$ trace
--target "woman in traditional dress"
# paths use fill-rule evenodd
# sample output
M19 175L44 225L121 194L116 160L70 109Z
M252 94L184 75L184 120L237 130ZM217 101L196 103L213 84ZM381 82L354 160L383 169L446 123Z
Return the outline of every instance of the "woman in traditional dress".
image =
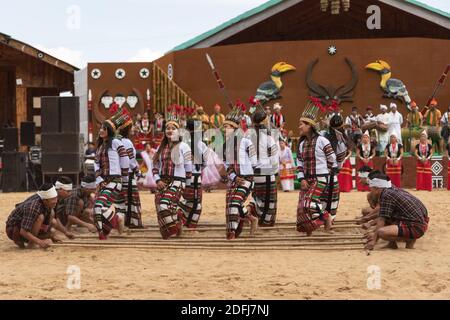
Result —
M197 227L202 211L202 171L206 164L206 159L208 158L210 150L202 140L203 136L202 131L202 122L191 119L186 121L186 128L190 134L190 138L189 142L192 153L193 162L192 175L187 181L186 186L183 191L182 195L182 199L179 204L179 212L178 214L185 227L194 229Z
M362 137L361 141L358 145L356 151L357 159L359 159L357 168L358 172L363 167L368 167L373 169L374 165L372 160L376 154L376 146L372 141L371 143L370 135L369 131L365 131ZM362 184L360 176L358 175L356 180L357 190L360 191L370 191L370 187L366 184Z
M248 204L247 208L252 215L258 219L259 226L264 227L274 227L277 215L277 177L279 169L279 158L278 145L274 139L267 130L269 119L263 108L259 103L252 99L252 104L257 105L256 110L252 116L252 121L255 129L250 136L252 142L255 146L256 151L257 163L254 169L254 184L252 194L252 199Z
M97 144L97 149L95 163L96 180L97 190L94 207L94 216L95 224L99 233L99 240L106 240L112 229L118 229L120 234L123 230L124 218L120 213L116 213L115 204L121 195L123 183L128 183L129 159L126 149L121 141L115 137L116 132L124 123L131 122L131 117L124 108L118 112L110 119L105 121L100 129ZM117 110L118 106L111 107L111 111Z
M310 237L312 232L324 224L327 231L331 231L333 218L327 209L330 203L330 177L337 174L338 168L336 157L330 142L327 138L319 135L317 131L317 122L319 107L315 104L309 102L300 120L299 127L301 139L297 154L298 174L298 178L301 183L301 188L297 213L297 231L304 232Z
M432 145L428 143L428 135L426 131L423 131L420 136L420 140L415 149L415 155L417 159L416 174L416 189L419 190L432 191L432 179L431 162L431 158L433 154L433 149Z
M165 126L165 135L154 157L153 170L154 179L156 180L158 190L155 197L157 216L161 234L164 240L171 237L181 235L182 229L182 223L178 215L179 204L182 193L186 183L186 179L190 179L192 175L192 162L191 149L186 143L182 142L179 131L180 127L177 114L169 114Z
M125 215L125 226L126 226L132 229L136 229L143 228L141 213L141 203L137 184L137 180L140 175L139 165L136 159L136 150L133 143L130 138L134 133L132 123L130 123L119 131L120 138L126 150L130 160L129 176L128 183L123 185L122 196L125 200L123 208L123 212Z
M446 148L446 154L448 162L448 170L447 185L447 189L450 190L450 136L447 141Z
M294 161L291 149L287 145L286 139L280 138L279 143L280 149L279 153L280 169L280 177L282 189L285 193L286 192L294 191L294 180L295 178Z
M389 177L393 185L399 188L401 187L402 166L403 148L402 144L398 143L397 137L395 133L390 135L390 143L386 147L385 151L385 155L387 160L386 165L386 173Z
M245 106L238 102L230 113L226 117L223 127L225 134L225 142L223 148L223 154L224 164L227 171L229 183L227 187L226 200L226 225L227 227L226 236L228 240L232 240L236 238L241 234L245 220L251 222L251 232L255 233L258 223L258 219L250 214L245 205L245 203L253 188L254 178L254 169L257 163L256 153L255 148L251 140L243 136L243 131L240 127L245 111Z

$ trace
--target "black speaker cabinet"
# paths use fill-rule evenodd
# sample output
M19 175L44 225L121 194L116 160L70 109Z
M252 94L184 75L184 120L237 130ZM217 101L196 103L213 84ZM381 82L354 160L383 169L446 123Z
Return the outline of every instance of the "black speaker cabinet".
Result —
M21 145L28 146L34 146L35 144L35 123L33 122L23 122L21 123L20 132L20 137Z
M42 155L41 166L42 164L42 171L44 174L49 173L62 173L60 174L69 173L80 173L82 170L82 165L83 157L82 153L59 153L43 152Z
M83 153L84 143L83 135L78 133L43 133L41 136L41 142L42 152L49 153Z
M60 102L59 97L41 97L41 129L42 133L55 133L60 132Z
M12 152L17 151L19 146L18 143L18 128L3 128L4 146L3 152Z
M60 127L62 133L80 133L80 108L79 97L60 97L60 116L61 122Z
M19 192L27 192L26 161L27 153L9 152L4 152L2 155L3 168L2 179L2 190L4 193Z

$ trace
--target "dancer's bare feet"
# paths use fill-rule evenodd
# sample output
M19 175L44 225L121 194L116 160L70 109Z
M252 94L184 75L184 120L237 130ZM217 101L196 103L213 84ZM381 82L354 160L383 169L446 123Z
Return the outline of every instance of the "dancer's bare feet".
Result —
M414 249L414 247L416 240L408 240L410 241L406 241L406 247L404 248L409 249Z
M232 240L236 239L235 233L233 232L231 232L227 234L227 240Z
M394 249L394 250L398 249L398 247L397 242L393 241L389 241L388 244L381 248L384 249Z
M334 231L332 231L332 226L333 220L331 215L330 215L325 222L325 232L330 234L334 234Z
M253 215L249 215L250 227L250 235L253 236L255 235L258 228L258 218L254 217Z

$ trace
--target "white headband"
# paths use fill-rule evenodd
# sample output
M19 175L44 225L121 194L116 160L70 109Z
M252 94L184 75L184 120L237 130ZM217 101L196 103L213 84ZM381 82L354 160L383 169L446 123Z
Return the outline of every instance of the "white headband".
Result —
M46 191L38 191L37 194L42 200L46 200L56 198L57 196L57 192L55 188L56 187L52 187L52 188Z
M380 109L383 110L383 109L386 110L389 108L385 105L380 105Z
M391 181L384 180L382 179L375 178L370 180L369 181L369 187L384 188L391 188L392 186L392 185Z
M81 186L82 188L91 189L96 189L96 183L94 182L89 183L83 182L81 182Z
M73 189L73 184L62 184L61 182L57 181L55 185L55 186L57 190L62 189L66 191L72 191Z

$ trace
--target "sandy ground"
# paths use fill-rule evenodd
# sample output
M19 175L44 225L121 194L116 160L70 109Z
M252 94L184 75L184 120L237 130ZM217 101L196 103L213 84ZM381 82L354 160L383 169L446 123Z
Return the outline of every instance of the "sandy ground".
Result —
M378 250L368 256L362 251L299 251L265 252L170 251L158 250L53 248L46 251L38 249L26 251L18 250L7 238L4 231L4 224L15 203L22 201L28 194L0 194L0 218L2 225L0 232L0 299L234 299L450 299L450 192L446 191L430 192L412 192L421 198L429 209L431 222L429 230L425 237L417 242L415 250ZM224 222L224 192L217 191L205 196L203 222ZM339 215L340 219L353 219L365 204L365 193L355 192L343 195ZM279 194L279 219L283 221L295 221L298 193ZM67 268L72 265L79 266L81 271L81 290L67 290ZM378 266L381 271L381 290L369 290L367 284L369 266ZM152 195L145 193L142 197L145 221L155 223L155 214Z

